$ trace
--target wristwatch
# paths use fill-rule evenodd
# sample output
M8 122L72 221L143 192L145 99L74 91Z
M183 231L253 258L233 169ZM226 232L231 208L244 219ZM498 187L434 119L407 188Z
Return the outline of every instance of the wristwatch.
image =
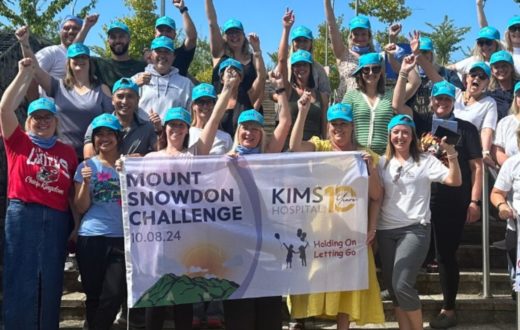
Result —
M473 203L480 207L482 204L481 200L471 200L471 203Z

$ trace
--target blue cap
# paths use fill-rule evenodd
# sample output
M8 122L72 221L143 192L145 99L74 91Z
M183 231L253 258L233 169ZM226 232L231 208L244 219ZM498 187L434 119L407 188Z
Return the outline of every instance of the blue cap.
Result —
M242 23L238 20L232 18L226 21L223 26L223 31L226 32L230 29L237 29L243 31L244 31L244 29Z
M327 113L327 121L330 122L334 120L342 120L348 122L352 122L353 120L352 106L349 104L340 103L336 103L328 108Z
M369 20L368 17L367 17L363 15L359 15L352 18L349 23L349 30L351 31L357 28L370 29L371 29L371 25Z
M238 124L240 125L246 122L254 122L262 126L264 125L264 117L258 111L254 109L244 111L239 115L238 120Z
M40 98L31 102L28 108L28 112L27 113L29 116L36 111L43 110L50 112L53 114L56 114L57 110L54 102L46 98Z
M121 30L125 32L129 35L130 35L130 31L127 25L124 23L120 21L116 21L111 23L107 31L107 32L109 35L111 31L117 29Z
M215 99L217 98L216 91L213 85L206 83L201 83L193 88L191 97L193 102L200 98L205 97L207 97Z
M359 61L358 66L352 75L356 75L362 68L372 65L382 65L382 59L381 54L373 52L375 53L370 53L364 54L359 57Z
M433 51L433 49L434 49L432 40L428 37L420 37L419 40L419 49L423 51Z
M509 19L508 23L507 28L511 28L509 27L520 24L520 16L516 15L514 16L513 17Z
M410 127L415 130L415 124L413 120L413 118L408 115L402 114L398 114L391 119L388 125L388 129L389 133L395 126L401 125L405 125Z
M220 65L219 66L219 73L222 74L222 71L231 66L232 67L238 70L241 75L242 75L243 71L243 65L238 61L232 58L227 58L226 60L222 61Z
M514 87L514 94L516 94L520 89L520 81L516 83Z
M312 31L308 28L304 26L298 26L292 30L290 36L290 40L292 41L297 38L302 37L311 40L313 40L313 36Z
M85 55L90 56L90 51L88 47L81 43L72 43L67 49L67 58L73 58L81 55Z
M156 20L155 25L156 29L159 26L164 25L169 27L174 30L176 29L176 25L174 20L171 18L167 16L162 16Z
M500 50L492 54L492 55L490 58L490 65L492 65L498 62L504 61L514 66L514 64L512 56L509 52L504 50Z
M73 21L80 26L84 25L83 24L83 20L80 18L76 16L72 15L67 15L62 21L60 25L60 30L61 30L67 21Z
M94 118L91 124L92 128L93 131L99 128L108 128L117 132L121 131L122 130L122 126L116 116L112 115L113 114L104 113Z
M139 88L135 82L130 78L121 78L115 82L113 86L112 91L113 94L117 91L121 89L129 89L133 90L136 94L139 94Z
M293 65L296 63L301 62L305 62L310 64L314 63L313 62L312 54L309 52L305 50L298 50L291 55L290 60L291 65Z
M455 100L455 95L456 87L452 84L446 81L447 80L443 80L433 84L431 95L434 97L441 95L445 95L450 97Z
M191 116L189 112L185 109L181 107L175 107L167 110L163 120L163 124L165 124L173 120L178 120L183 122L187 124L189 128L191 121Z
M491 75L491 70L489 65L484 62L480 61L473 63L470 68L469 72L473 71L475 69L481 69L488 77L488 79Z
M174 51L174 44L172 39L168 37L164 36L160 36L152 40L151 47L149 47L153 50L160 48L165 48L172 52Z
M491 26L487 26L480 29L477 40L480 39L499 40L500 40L500 32L495 28Z

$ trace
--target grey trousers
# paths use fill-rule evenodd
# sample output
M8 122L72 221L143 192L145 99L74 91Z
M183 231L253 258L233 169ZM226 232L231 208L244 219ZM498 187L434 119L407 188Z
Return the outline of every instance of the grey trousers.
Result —
M408 226L394 229L377 231L377 238L379 246L379 251L382 267L383 280L392 298L394 305L405 311L413 311L421 308L421 303L415 286L418 273L428 251L430 243L431 233L430 225L415 224Z

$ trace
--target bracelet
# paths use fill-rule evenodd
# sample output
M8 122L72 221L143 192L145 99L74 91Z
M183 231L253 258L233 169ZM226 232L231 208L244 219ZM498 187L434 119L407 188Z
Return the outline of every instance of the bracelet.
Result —
M447 155L447 159L450 160L457 159L458 155L458 152L454 152L456 153L450 154Z
M188 12L188 8L189 7L185 6L184 7L180 9L180 13L182 14L186 12L187 10Z
M506 204L508 203L504 201L499 203L498 203L496 207L497 210L500 211L499 209L501 205Z
M286 89L284 88L280 88L275 90L275 94L280 94L286 91Z
M406 73L402 71L399 72L399 77L404 78L402 79L408 80L408 73Z
M261 56L262 55L262 51L260 50L256 51L253 51L253 55L256 56Z
M480 207L482 204L481 200L471 200L470 203L473 203Z
M483 156L485 157L490 155L490 151L488 150L483 150L482 153Z

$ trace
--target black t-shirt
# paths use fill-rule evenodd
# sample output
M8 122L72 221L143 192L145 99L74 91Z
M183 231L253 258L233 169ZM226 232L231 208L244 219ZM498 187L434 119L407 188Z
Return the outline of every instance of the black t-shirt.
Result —
M147 64L146 62L132 59L124 61L118 61L111 59L105 59L97 57L92 58L95 68L95 73L98 78L112 90L113 84L119 79L124 77L129 78L138 73L143 72Z
M186 77L188 73L188 70L190 65L193 60L196 48L197 47L193 47L193 49L189 50L188 51L183 43L182 46L175 49L175 59L172 66L176 67L181 75Z
M455 148L458 153L458 160L461 171L462 179L462 185L458 187L452 187L437 183L432 183L431 208L438 207L446 207L447 204L452 207L465 212L471 199L471 193L472 185L470 160L478 159L482 158L482 150L479 133L475 126L471 123L457 118L454 119L458 122L458 133L461 137ZM414 111L414 121L416 125L416 130L419 140L425 134L431 132L433 115L431 112L425 114Z
M497 123L501 119L508 115L511 105L513 101L513 89L509 90L504 90L499 87L498 86L495 90L487 92L487 95L493 98L497 105ZM517 83L514 81L513 86Z

